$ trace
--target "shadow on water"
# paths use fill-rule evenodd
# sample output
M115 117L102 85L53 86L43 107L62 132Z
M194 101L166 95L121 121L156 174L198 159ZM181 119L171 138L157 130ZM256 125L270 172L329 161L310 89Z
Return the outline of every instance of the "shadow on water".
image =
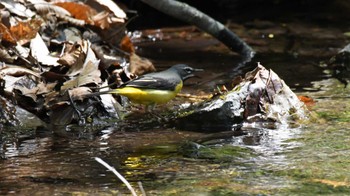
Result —
M321 61L317 54L307 55L300 50L292 53L278 52L263 52L255 59L267 67L271 68L293 88L299 93L313 97L318 102L313 109L316 117L302 126L277 125L273 127L263 124L245 124L240 132L202 133L196 130L188 131L152 126L139 127L137 123L124 128L119 124L98 129L70 127L56 128L52 130L38 129L8 130L1 132L0 193L11 195L62 195L67 194L88 195L128 193L126 187L111 173L92 158L99 157L114 167L139 191L137 182L141 182L148 195L232 195L251 194L268 195L273 194L290 195L328 193L345 193L349 191L350 164L346 157L350 157L349 112L346 110L350 107L347 100L348 88L344 89L337 81L330 79L317 64ZM207 38L194 43L190 41L179 40L159 42L138 45L140 53L154 61L161 69L176 63L187 63L193 66L206 69L201 78L189 81L183 92L209 92L219 84L230 84L230 78L225 78L239 60L237 56L226 49L216 42ZM326 60L327 55L321 57Z

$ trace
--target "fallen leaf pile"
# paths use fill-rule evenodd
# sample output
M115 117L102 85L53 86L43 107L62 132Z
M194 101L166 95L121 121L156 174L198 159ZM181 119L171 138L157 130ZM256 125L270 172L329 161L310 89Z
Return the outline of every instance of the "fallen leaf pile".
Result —
M111 0L88 0L84 2L64 0L57 1L33 0L1 0L0 5L0 95L2 106L6 102L19 106L33 113L46 122L57 124L66 124L79 121L89 116L109 116L117 113L99 99L95 97L84 98L84 95L99 91L99 89L113 83L117 86L125 80L145 72L155 71L151 62L138 56L126 32L127 15L118 5ZM112 99L111 95L106 95L107 99Z

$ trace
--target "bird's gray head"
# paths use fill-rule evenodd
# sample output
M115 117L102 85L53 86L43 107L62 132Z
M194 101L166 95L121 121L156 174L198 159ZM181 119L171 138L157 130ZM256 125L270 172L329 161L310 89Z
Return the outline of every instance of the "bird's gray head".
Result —
M180 76L183 81L187 79L195 76L195 74L193 73L203 71L203 69L196 69L189 66L185 64L178 64L173 66L169 69L175 70Z

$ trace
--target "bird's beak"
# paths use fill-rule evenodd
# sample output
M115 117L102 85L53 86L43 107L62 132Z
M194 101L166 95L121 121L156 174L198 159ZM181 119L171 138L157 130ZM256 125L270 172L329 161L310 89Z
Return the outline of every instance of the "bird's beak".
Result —
M194 72L200 72L204 71L204 69L193 69Z
M193 73L197 72L201 72L205 70L203 69L193 69ZM192 77L201 78L200 76L193 74L192 73Z
M197 77L200 78L200 77L194 74L197 72L205 71L202 69L198 69L192 68L191 71L191 73L186 75L186 76L182 78L183 80L183 81L193 77Z

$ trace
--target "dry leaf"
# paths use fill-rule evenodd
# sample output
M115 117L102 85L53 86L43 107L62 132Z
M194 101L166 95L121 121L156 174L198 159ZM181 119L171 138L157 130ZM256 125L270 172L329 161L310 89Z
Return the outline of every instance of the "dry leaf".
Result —
M310 97L306 96L299 95L298 97L300 101L302 101L310 110L310 107L314 106L316 102L315 101L315 100Z
M87 87L76 87L78 88L74 88L68 91L73 101L74 100L80 100L82 101L86 95L88 95L92 93L91 89Z
M7 49L4 49L0 48L0 61L9 63L13 63L13 62L15 59L15 57L13 57L9 54Z
M36 94L39 95L45 94L53 91L54 89L57 84L56 82L52 83L49 83L39 82L39 84L35 87L32 89L36 89Z
M0 75L1 82L4 82L3 88L4 92L12 93L16 83L23 78L19 77L16 77L9 75L2 76Z
M12 44L16 44L17 41L16 38L13 37L11 32L10 31L4 24L0 23L0 34L1 40Z
M72 76L74 76L78 74L82 71L82 68L84 68L88 62L92 62L93 64L97 64L97 68L98 67L99 61L96 57L92 49L91 48L91 44L89 41L83 40L81 46L82 50L82 54L80 55L84 54L84 62L82 64L80 60L83 60L80 56L79 59L79 60L76 65L75 63L70 69L67 73L67 75Z
M102 81L100 77L101 73L99 69L98 71L98 64L89 61L83 69L79 75L68 81L64 83L62 87L61 86L61 90L66 90L71 89L82 86L88 84L92 83L97 84L101 83L101 81Z
M51 56L49 51L46 45L39 34L40 33L37 33L35 38L31 40L30 47L31 51L31 55L39 62L45 65L49 65L56 66L61 65L57 62L59 58Z
M52 91L46 94L45 95L45 100L44 107L48 109L49 110L50 110L52 106L58 102L59 102L59 98L60 94L58 91Z
M59 6L54 5L43 0L28 0L35 8L39 13L45 15L49 13L53 13L59 17L66 16L71 16L69 12L65 9Z
M93 16L97 14L97 11L89 6L88 5L77 2L58 2L54 4L67 10L74 18L85 21L87 24L94 25L94 21L92 20Z
M115 50L111 50L105 46L93 45L91 46L97 57L97 58L101 60L100 65L100 69L107 69L112 65L120 67L120 63L121 64L126 61L125 59L121 57L116 54Z
M15 51L16 51L18 55L24 58L27 58L28 57L30 53L30 49L26 47L21 46L23 45L17 44L15 47Z
M102 5L106 7L112 12L113 12L115 16L122 19L126 19L126 14L116 3L111 0L94 0L97 2Z
M12 0L1 0L0 4L1 4L12 13L22 17L29 18L31 18L36 15L36 14L29 9L25 6L20 3L16 2Z
M39 30L41 25L42 21L37 19L33 19L26 22L17 22L19 23L15 26L11 26L10 29L12 35L17 41L20 45L22 45L26 43L30 40L34 38Z
M56 85L56 83L52 83L46 84L42 82L41 81L38 85L30 89L25 87L20 86L16 86L15 89L20 90L22 94L23 95L29 97L33 99L33 101L37 101L37 96L40 95L48 93L54 90L54 88Z
M102 29L105 29L110 27L109 22L109 13L107 12L101 12L92 17L93 22L94 20L94 25Z
M131 53L130 58L130 63L129 68L128 70L130 74L138 75L136 76L142 75L149 72L152 72L157 71L152 63L152 62L147 59L139 57L136 53ZM132 78L131 76L130 78Z
M41 0L29 0L34 6L37 11L42 15L46 16L48 13L53 14L59 18L69 22L75 25L79 26L83 26L85 25L85 21L83 20L72 18L70 13L65 9L59 6L54 5Z
M83 38L81 37L83 37L82 32L78 29L74 27L69 27L71 28L66 28L63 30L63 34L65 38L65 42L74 43L81 43Z
M133 53L135 52L135 48L130 39L129 36L125 35L121 41L120 44L119 43L121 49L129 53Z
M81 45L77 43L73 44L66 43L65 46L65 51L61 58L57 61L63 65L71 67L76 66L79 64L81 64L82 66L86 56L85 54L82 50L82 46Z
M0 69L0 77L7 75L13 76L17 76L32 75L38 78L42 77L40 75L40 74L29 69L19 66L10 65L6 65Z

